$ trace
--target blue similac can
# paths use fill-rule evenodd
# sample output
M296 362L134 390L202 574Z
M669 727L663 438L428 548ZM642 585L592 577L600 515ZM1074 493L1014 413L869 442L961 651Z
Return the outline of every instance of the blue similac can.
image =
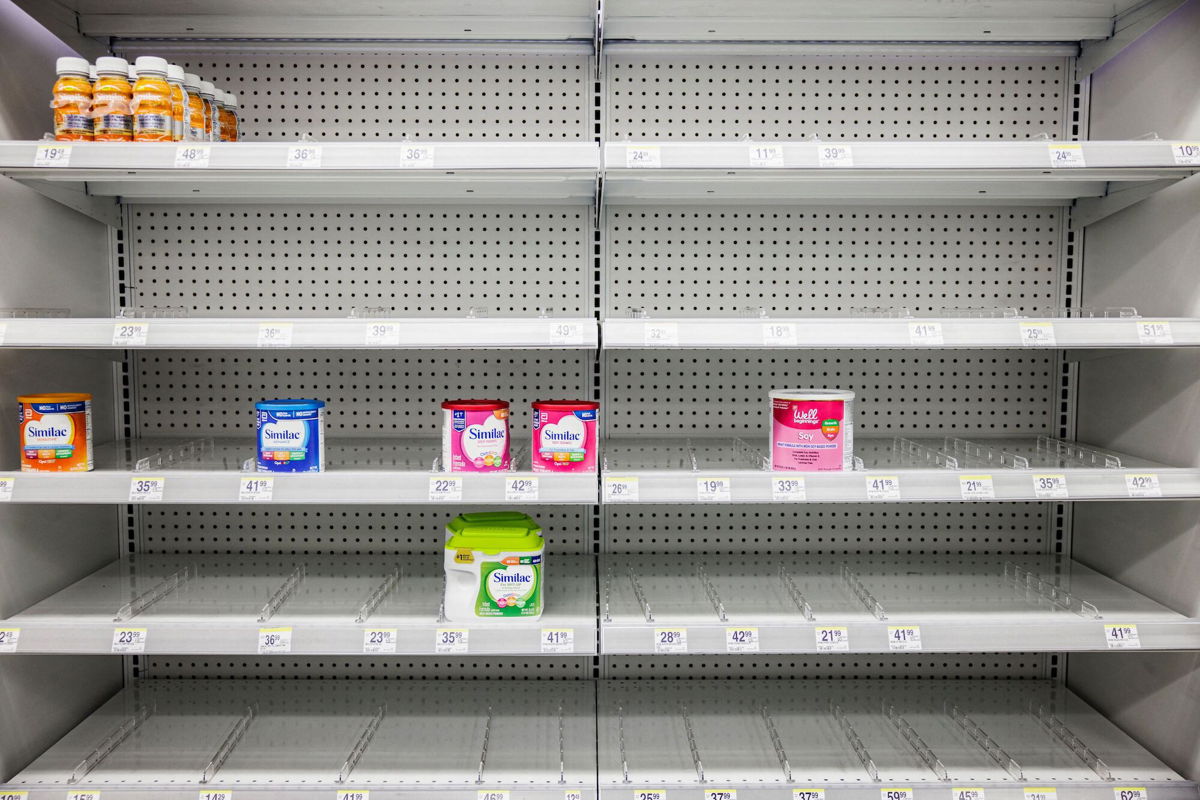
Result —
M325 472L324 433L324 401L300 399L296 400L275 400L256 403L257 472Z

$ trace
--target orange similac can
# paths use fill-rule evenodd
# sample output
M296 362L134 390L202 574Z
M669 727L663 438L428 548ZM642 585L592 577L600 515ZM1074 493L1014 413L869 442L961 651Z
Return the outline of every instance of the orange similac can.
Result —
M91 407L92 395L84 393L55 393L18 396L20 422L21 472L75 472L90 471L94 468Z

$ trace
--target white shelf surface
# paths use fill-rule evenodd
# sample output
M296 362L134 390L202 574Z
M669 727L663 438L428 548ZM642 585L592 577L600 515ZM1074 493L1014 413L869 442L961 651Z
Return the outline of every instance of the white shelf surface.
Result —
M716 142L657 141L651 142L608 142L605 146L604 202L610 204L669 202L817 203L844 202L887 204L919 202L1032 203L1066 204L1078 198L1103 197L1121 189L1158 181L1162 186L1200 171L1200 166L1178 164L1170 141L1098 141L1076 142L1021 141L867 142ZM1052 167L1055 149L1074 149L1086 166ZM779 152L773 166L753 167L750 156L765 145ZM822 154L832 148L843 148L839 166L822 166ZM630 167L635 158L643 167Z
M285 627L290 633L289 653L300 655L443 655L438 645L441 630L467 630L464 655L564 655L596 653L595 582L591 556L549 555L544 614L540 620L448 621L442 617L443 563L440 554L355 557L323 556L138 556L130 563L115 562L1 623L0 627L19 629L17 653L111 653L115 628L145 629L144 653L177 655L198 654L253 655L261 652L261 630ZM560 635L543 647L543 631L570 631L570 646L559 645ZM278 597L299 567L303 575L285 597ZM369 632L381 632L372 643Z
M582 792L581 800L596 799L594 683L582 681L509 681L501 688L496 681L206 681L143 681L119 694L79 724L0 791L28 791L28 800L63 800L68 791L99 791L104 800L196 800L198 792L225 791L260 798L334 798L337 791L369 790L372 800L433 796L456 800L479 800L484 791L505 791L512 800L564 800L568 791ZM150 712L131 732L114 742L111 734L136 722L140 713ZM220 764L209 763L224 746L228 753ZM78 768L90 755L95 763L89 771Z
M116 197L127 203L188 202L314 202L328 199L367 203L377 201L516 202L530 200L591 204L595 199L599 153L596 144L567 142L425 142L421 143L275 142L210 143L207 168L176 168L177 151L194 143L72 143L65 167L33 167L39 145L55 143L28 141L0 142L0 173L37 188L68 189L91 196ZM302 145L320 148L319 167L288 168L289 151ZM405 153L421 147L430 154L426 160L405 162Z
M793 348L838 349L864 348L879 349L1012 349L1046 347L1045 341L1053 342L1052 347L1072 349L1193 346L1200 345L1200 319L1157 317L1117 318L1095 317L970 317L936 316L899 318L847 317L810 317L732 318L658 317L651 319L609 319L603 322L604 349L782 349Z
M1140 0L1008 0L1003 3L967 0L949 5L938 0L844 0L832 6L820 0L746 0L735 7L699 0L662 0L649 4L635 0L607 0L604 6L604 34L607 39L657 41L1075 41L1106 38L1112 35L1114 17L1138 5Z
M886 653L900 649L930 652L967 652L1092 651L1131 647L1134 642L1119 630L1115 638L1106 625L1135 626L1140 649L1195 649L1200 647L1200 620L1183 616L1078 563L1047 556L872 556L831 554L820 556L773 555L770 559L739 555L607 555L601 561L601 652L612 654L647 654L681 652L696 654L756 653ZM918 640L893 636L893 626L918 628Z
M515 471L504 472L443 473L434 467L441 454L440 439L326 439L326 472L306 474L254 473L252 459L256 456L253 432L243 439L141 439L96 447L95 471L74 473L0 471L0 479L12 480L11 502L48 503L130 503L134 481L161 478L161 498L145 502L219 504L247 502L265 506L273 503L416 504L433 502L451 507L461 504L594 504L597 499L597 481L595 473L535 473L529 470L527 452L514 444ZM270 478L269 499L241 500L245 480ZM461 489L461 498L441 494ZM243 471L249 459L251 471Z
M790 800L793 790L823 789L828 800L878 800L899 789L909 789L914 800L943 800L961 787L982 788L988 799L1018 800L1032 793L1069 800L1113 800L1115 787L1137 787L1162 800L1195 800L1197 790L1073 694L1048 683L1031 681L867 680L789 681L633 681L600 685L599 768L601 799L634 800L638 791L665 790L668 797L702 798L702 791L736 790L739 800ZM955 707L1015 763L1012 775L1001 767L950 715ZM1102 762L1112 779L1106 780L1037 718L1039 707L1047 724L1059 723ZM934 761L921 757L911 742L920 742ZM892 708L901 721L898 728L883 709ZM936 771L929 763L940 763L945 769Z
M183 317L119 318L0 318L0 345L15 348L180 349L519 349L595 349L598 344L598 327L594 318L399 318L377 317L333 319L319 318L292 318L284 316L257 318L191 318ZM286 342L270 332L284 331Z
M1174 467L1082 444L1043 437L1001 437L971 436L967 438L855 436L854 451L865 469L840 472L775 472L768 469L768 442L733 438L609 438L603 443L602 502L676 503L721 502L741 503L788 502L917 502L1133 499L1200 497L1200 469Z

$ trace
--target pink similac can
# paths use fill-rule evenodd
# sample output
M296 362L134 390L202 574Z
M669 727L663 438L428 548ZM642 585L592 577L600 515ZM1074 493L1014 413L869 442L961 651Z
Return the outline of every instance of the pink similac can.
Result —
M457 400L442 402L443 416L442 469L449 472L492 471L508 470L510 464L509 403L497 400Z
M812 389L772 390L769 395L772 415L771 446L772 469L780 471L848 471L853 469L853 427L852 408L855 395L849 391Z
M597 432L599 403L591 401L538 401L533 403L532 432L532 469L536 472L584 472L595 471L597 467Z

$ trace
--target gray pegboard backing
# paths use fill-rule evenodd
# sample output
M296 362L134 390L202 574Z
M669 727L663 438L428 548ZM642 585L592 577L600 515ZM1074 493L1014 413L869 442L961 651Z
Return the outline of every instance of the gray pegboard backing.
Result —
M565 207L377 207L331 206L160 205L131 207L128 212L129 306L181 306L195 316L347 316L354 307L384 307L404 316L458 316L475 306L497 316L529 316L546 307L563 316L593 315L592 224L589 209Z
M1060 258L1064 216L1060 208L832 208L640 207L607 208L605 232L605 314L625 318L636 307L655 317L720 315L731 316L746 308L762 308L770 315L849 315L854 308L906 307L922 313L944 308L1016 307L1022 309L1059 306Z
M371 679L537 680L591 679L593 670L591 657L472 659L418 659L407 657L383 658L299 658L266 656L253 658L140 657L137 669L140 678L219 679L229 678L306 680L326 678Z
M1038 555L1048 552L1049 509L1045 503L995 503L987 504L924 504L903 506L807 504L795 509L758 505L733 505L725 507L609 506L605 509L604 546L607 552L638 553L726 553L757 554L786 553L816 555L839 553L894 555L959 554Z
M799 387L855 390L854 421L858 433L930 435L987 434L1053 434L1057 431L1055 353L955 351L932 354L852 351L757 351L610 351L604 355L606 411L604 421L608 435L734 435L767 438L769 390Z
M602 677L613 679L796 679L887 678L900 680L919 679L1041 679L1046 678L1052 656L1041 654L1006 653L1002 654L982 654L842 657L830 656L663 656L607 656L602 658Z
M141 507L140 553L204 555L324 554L339 555L361 555L438 552L444 541L445 526L462 508L431 506L412 509L400 507L287 506L261 509L219 506ZM576 507L532 506L524 510L541 524L550 552L591 552L590 510Z
M515 44L430 46L373 44L334 46L324 43L144 42L124 45L121 55L158 54L239 97L241 139L252 141L297 140L303 135L325 141L442 140L569 140L593 140L592 46Z
M1069 109L1069 59L1061 55L1039 55L1036 50L989 47L970 54L960 47L894 48L876 45L841 48L841 52L801 47L726 48L706 45L623 45L606 47L605 92L607 139L678 140L805 139L814 136L824 140L1025 139L1043 133L1062 138Z

